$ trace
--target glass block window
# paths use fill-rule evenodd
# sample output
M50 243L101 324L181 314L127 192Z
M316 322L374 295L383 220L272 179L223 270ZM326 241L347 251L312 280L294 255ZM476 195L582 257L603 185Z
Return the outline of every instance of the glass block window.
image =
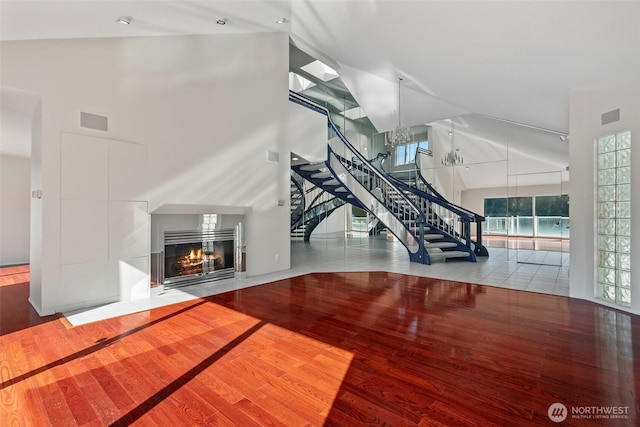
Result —
M597 239L596 243L598 256L597 275L599 298L620 305L629 306L631 302L630 288L631 284L630 270L631 266L630 249L631 227L631 208L630 204L631 188L631 136L630 131L624 132L599 138L597 142L597 175L596 179L597 205Z

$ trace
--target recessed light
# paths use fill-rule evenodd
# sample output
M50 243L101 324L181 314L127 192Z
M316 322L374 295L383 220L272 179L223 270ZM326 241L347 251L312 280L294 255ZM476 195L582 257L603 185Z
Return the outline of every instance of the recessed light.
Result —
M122 16L116 19L116 23L124 25L129 25L131 22L133 18L130 16Z
M285 18L281 18L276 21L277 24L284 24L288 22L289 21Z
M300 159L297 157L292 157L293 162L294 161L298 161Z
M227 22L227 18L221 18L223 19L219 19L215 22L218 24L221 25L226 25Z

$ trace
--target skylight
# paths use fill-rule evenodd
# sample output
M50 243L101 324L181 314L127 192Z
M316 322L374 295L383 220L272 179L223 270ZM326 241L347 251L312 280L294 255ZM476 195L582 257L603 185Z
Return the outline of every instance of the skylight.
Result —
M335 70L323 63L317 60L306 65L301 67L301 69L320 79L325 82L327 82L338 77L338 73Z
M297 74L293 72L289 72L289 90L296 92L300 92L312 87L316 84L312 82L304 77Z
M367 116L361 107L358 106L341 112L343 115L350 119L355 120L362 118Z

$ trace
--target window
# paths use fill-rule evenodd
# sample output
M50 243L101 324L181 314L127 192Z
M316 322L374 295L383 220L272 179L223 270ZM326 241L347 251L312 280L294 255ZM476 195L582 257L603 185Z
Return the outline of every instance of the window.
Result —
M597 268L598 293L599 298L619 305L630 306L631 300L631 259L630 255L631 243L631 205L630 201L631 189L631 133L627 131L615 135L611 135L599 138L596 143L597 160L596 167L596 190L597 206L596 227L597 231L596 242L598 257Z
M417 150L419 148L427 150L429 149L429 144L427 140L422 141L409 143L396 146L395 153L395 157L394 165L397 166L414 163Z
M532 197L511 197L509 198L488 198L484 200L484 214L486 218L486 224L484 232L487 234L503 234L529 236L533 236L533 204Z
M484 233L489 234L504 234L526 236L569 238L569 195L555 195L553 196L519 197L503 198L484 198L484 214L486 221Z
M520 216L531 217L533 214L532 201L532 197L509 197L507 205L507 216Z
M535 212L536 236L545 237L559 237L561 238L569 236L569 200L568 195L562 195L558 196L535 196Z

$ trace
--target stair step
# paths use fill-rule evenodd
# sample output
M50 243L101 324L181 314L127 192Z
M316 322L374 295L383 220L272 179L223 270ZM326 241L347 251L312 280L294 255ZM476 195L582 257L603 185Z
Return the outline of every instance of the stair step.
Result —
M341 182L335 178L327 181L325 181L322 184L322 185L331 186L341 185Z
M333 191L340 192L347 192L347 189L344 187L339 187L337 188Z
M425 234L424 238L429 241L432 240L442 239L445 237L441 234Z
M323 163L313 163L311 164L310 164L299 167L300 170L306 171L310 171L327 169L325 164Z
M471 256L471 254L467 252L463 251L449 251L433 252L428 251L430 258L466 258Z
M440 242L431 242L425 241L425 246L427 249L432 248L441 248L439 249L446 248L454 248L458 246L455 242L448 242L444 241Z

